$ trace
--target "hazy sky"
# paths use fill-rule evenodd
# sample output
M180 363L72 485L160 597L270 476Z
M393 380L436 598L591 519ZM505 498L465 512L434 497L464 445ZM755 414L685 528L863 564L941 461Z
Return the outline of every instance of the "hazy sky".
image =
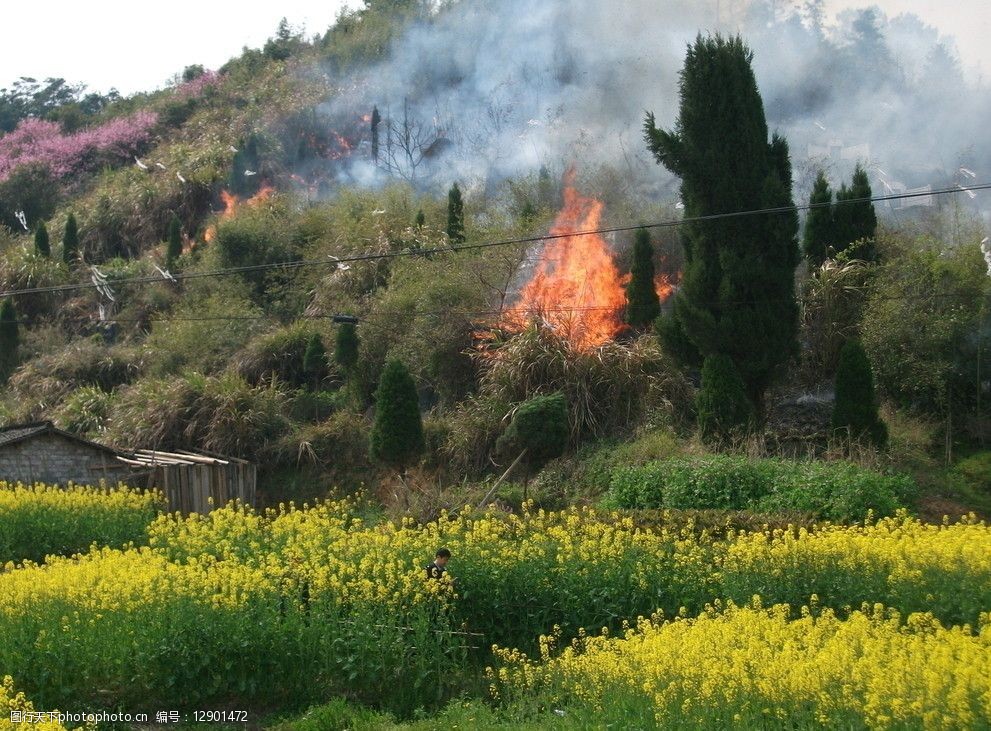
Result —
M346 1L342 0L283 0L273 3L235 3L212 0L177 0L142 2L131 0L7 0L3 3L4 39L0 46L0 87L21 76L62 77L100 91L115 87L124 93L158 88L188 64L197 63L215 69L246 45L257 48L272 34L283 15L295 26L305 25L308 35L326 30ZM985 0L825 0L830 12L876 4L890 15L912 11L945 34L955 36L965 66L981 68L985 77L991 74L991 2Z

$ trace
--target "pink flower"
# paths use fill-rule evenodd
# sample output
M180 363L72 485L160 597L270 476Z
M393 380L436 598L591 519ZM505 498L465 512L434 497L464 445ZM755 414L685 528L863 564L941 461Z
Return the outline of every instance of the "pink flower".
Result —
M215 85L219 82L220 76L216 71L208 70L190 81L182 83L176 87L176 96L180 98L185 99L200 96L206 89Z
M63 134L57 123L34 118L24 119L16 129L0 138L0 181L4 181L17 166L28 164L41 164L47 166L55 176L60 178L110 162L119 162L130 158L148 140L157 121L157 114L149 111L141 111L127 117L116 118L100 126L86 129L70 135Z

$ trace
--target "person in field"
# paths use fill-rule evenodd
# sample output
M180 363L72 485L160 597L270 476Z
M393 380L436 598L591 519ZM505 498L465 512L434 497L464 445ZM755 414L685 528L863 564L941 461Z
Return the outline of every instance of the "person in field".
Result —
M447 564L451 556L451 552L446 548L443 547L438 549L432 562L426 566L427 579L441 579L446 571Z

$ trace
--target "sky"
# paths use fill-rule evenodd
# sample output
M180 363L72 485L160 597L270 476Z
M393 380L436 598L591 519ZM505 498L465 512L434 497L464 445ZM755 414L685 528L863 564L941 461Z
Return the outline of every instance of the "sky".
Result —
M305 26L308 37L325 31L345 4L345 0L283 0L273 3L234 3L211 0L170 0L166 2L136 2L132 0L6 0L3 14L6 33L0 48L0 86L7 85L20 76L61 77L72 83L82 82L91 89L104 92L115 86L123 94L158 89L187 65L197 63L209 68L217 68L245 46L258 47L273 35L280 19L285 16L294 27ZM912 11L947 36L954 36L965 67L979 69L986 79L991 72L991 3L985 0L825 0L830 13L874 3L891 16Z

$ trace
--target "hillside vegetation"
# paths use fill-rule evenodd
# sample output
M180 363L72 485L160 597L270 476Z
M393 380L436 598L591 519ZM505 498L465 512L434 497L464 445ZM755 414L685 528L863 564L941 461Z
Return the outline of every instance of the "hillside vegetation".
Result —
M864 159L844 173L798 153L768 120L754 53L744 38L700 34L685 53L672 117L637 98L635 151L582 120L522 118L533 135L578 134L569 158L536 159L509 111L472 105L457 67L442 62L395 77L381 71L393 56L466 20L459 3L370 0L313 38L283 22L269 41L212 71L192 64L156 93L92 95L54 79L0 90L0 426L38 420L119 449L201 450L249 459L259 466L259 504L219 506L207 515L164 514L163 496L127 488L0 485L0 701L16 709L250 708L253 723L281 729L386 728L790 727L975 728L991 723L991 632L991 450L991 255L978 205L951 183L920 207L881 208L875 165ZM862 67L873 24L843 48L815 31L846 77ZM424 567L442 545L454 554L444 578L426 581ZM450 94L465 94L465 107L441 108ZM766 108L790 109L779 89ZM557 86L579 84L555 65Z

